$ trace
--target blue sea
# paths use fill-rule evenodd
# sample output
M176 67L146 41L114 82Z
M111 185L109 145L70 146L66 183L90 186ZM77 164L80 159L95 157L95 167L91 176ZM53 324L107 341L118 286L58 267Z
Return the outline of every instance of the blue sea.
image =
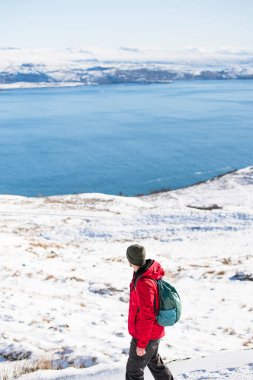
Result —
M155 190L180 188L237 169L253 164L253 80L222 80L198 81L178 81L168 84L141 85L135 84L34 89L0 90L0 193L35 196L90 192L97 192L128 195L145 194Z

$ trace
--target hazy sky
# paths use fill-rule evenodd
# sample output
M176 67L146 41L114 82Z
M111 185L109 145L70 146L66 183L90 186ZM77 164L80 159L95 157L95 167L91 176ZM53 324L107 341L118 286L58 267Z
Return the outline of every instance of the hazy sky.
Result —
M0 0L0 48L9 46L31 48L58 48L84 46L96 46L112 48L125 46L138 47L145 47L180 48L192 46L213 49L221 47L244 48L253 48L253 0L122 0Z

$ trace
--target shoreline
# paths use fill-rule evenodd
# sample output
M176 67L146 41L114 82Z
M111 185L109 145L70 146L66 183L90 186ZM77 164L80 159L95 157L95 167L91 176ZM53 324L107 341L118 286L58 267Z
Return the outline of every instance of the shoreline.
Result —
M120 191L118 194L111 194L99 192L87 192L60 194L55 194L47 195L39 194L34 196L15 194L4 193L0 193L0 197L3 196L11 196L16 197L34 198L38 199L40 198L61 197L74 195L89 194L100 194L104 195L121 197L134 198L148 197L151 196L158 194L191 188L208 182L212 182L227 175L233 174L234 173L240 170L253 166L253 164L246 167L239 168L230 170L224 173L213 176L206 180L199 181L192 184L176 188L163 188L151 190L151 191L147 193L143 193L132 195L127 195Z
M203 180L195 182L192 184L172 189L168 188L155 189L146 194L139 194L133 196L135 197L139 197L152 195L157 194L174 191L189 188L194 187L200 185L204 183L210 182L227 175L235 172L245 168L236 168L238 169L233 169L225 173L219 174L206 180Z
M0 84L0 92L13 90L32 89L40 89L60 88L83 87L94 87L108 85L108 86L123 85L139 85L143 86L150 85L167 85L176 82L197 82L202 81L207 82L216 81L220 82L221 81L253 81L253 76L247 78L243 77L205 78L191 77L193 78L176 78L172 80L162 81L148 81L140 82L136 81L134 82L128 81L130 82L106 83L97 83L93 82L89 83L77 82L53 82L55 83L41 82L36 83L34 82L18 82L6 84Z
M57 83L50 83L52 84L45 82L36 83L28 82L14 82L16 83L4 84L6 85L0 84L0 92L8 90L8 91L13 90L31 89L52 88L65 88L76 87L85 85L87 84L83 83L77 82L79 83L71 82L65 83L61 82ZM20 86L15 84L20 83ZM93 84L90 85L94 86Z

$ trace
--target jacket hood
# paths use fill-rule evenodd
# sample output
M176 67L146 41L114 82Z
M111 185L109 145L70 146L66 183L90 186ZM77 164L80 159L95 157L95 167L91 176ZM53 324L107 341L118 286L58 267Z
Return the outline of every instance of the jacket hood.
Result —
M152 278L156 280L157 280L161 279L164 275L165 274L164 270L160 264L157 261L148 259L143 266L140 267L134 274L134 279L138 278L143 276Z

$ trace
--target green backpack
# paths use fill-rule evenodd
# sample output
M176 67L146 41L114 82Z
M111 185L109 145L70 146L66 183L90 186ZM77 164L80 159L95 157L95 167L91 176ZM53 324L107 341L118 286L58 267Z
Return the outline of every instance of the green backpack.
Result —
M172 326L180 319L182 307L181 302L179 295L174 287L164 280L156 280L149 277L145 277L152 279L157 283L159 296L159 310L156 309L156 306L154 306L156 315L157 323L162 326ZM137 282L141 277L138 277L135 284L135 288Z

